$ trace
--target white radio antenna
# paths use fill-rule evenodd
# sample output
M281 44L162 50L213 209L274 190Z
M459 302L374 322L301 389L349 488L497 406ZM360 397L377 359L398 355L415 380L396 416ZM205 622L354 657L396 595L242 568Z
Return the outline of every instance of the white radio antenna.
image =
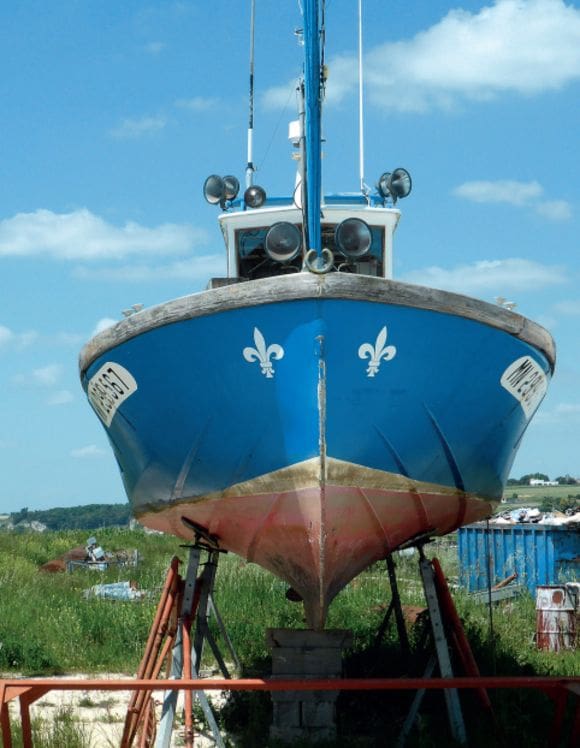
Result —
M364 136L363 113L363 60L362 37L362 0L358 0L358 66L359 88L359 171L360 189L363 194L367 194L368 190L364 181Z
M253 138L254 116L254 38L255 16L255 0L252 0L251 5L250 34L249 88L249 114L247 146L246 188L253 184L253 175L255 171L255 167L253 161Z

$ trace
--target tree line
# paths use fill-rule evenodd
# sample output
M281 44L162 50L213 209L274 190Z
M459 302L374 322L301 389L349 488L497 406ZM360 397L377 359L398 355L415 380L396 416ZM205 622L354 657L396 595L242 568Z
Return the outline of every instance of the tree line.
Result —
M124 504L93 504L63 508L56 508L45 510L29 510L26 506L17 512L11 513L10 518L11 523L16 526L21 523L39 522L51 530L95 529L107 527L128 525L131 518L131 511L128 503Z

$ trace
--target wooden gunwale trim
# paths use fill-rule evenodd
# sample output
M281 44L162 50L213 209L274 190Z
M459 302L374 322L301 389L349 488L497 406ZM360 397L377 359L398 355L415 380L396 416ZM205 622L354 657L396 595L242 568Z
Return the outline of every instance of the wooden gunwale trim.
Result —
M553 370L555 363L555 344L549 332L536 323L518 314L493 304L451 292L374 277L337 273L322 275L302 272L287 276L280 276L235 284L181 297L141 311L98 334L85 345L80 354L79 367L82 375L94 360L110 349L136 336L166 325L190 319L241 308L297 300L325 298L364 301L409 307L462 317L499 329L539 349L547 358Z

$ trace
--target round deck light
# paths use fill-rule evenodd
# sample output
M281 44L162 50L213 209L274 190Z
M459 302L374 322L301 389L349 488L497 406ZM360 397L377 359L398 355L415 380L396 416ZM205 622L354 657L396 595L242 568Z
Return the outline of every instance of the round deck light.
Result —
M389 181L389 189L395 203L397 198L402 198L406 197L410 194L412 187L412 180L408 171L402 168L396 168L390 176Z
M203 191L204 196L208 203L213 204L218 204L224 199L226 186L224 180L216 174L209 176L205 181Z
M398 168L391 172L384 172L379 179L377 183L377 189L383 200L390 197L395 205L397 199L408 196L412 188L412 180L408 171L402 168Z
M230 201L234 200L237 196L239 192L240 186L239 181L236 177L231 175L223 176L224 190L224 196L226 200Z
M368 225L362 220L358 218L348 218L340 223L337 227L335 233L335 240L337 248L346 256L352 258L356 258L361 257L367 253L371 247L372 239L371 231Z
M252 185L245 190L244 197L244 201L247 207L252 208L259 208L266 202L266 193L264 189L257 185Z
M268 231L265 238L265 250L270 259L280 263L287 263L296 258L300 251L302 243L301 231L294 224L287 222L279 222L272 225Z
M384 172L380 177L377 183L377 189L382 198L385 199L390 196L389 185L389 180L391 176L391 172Z

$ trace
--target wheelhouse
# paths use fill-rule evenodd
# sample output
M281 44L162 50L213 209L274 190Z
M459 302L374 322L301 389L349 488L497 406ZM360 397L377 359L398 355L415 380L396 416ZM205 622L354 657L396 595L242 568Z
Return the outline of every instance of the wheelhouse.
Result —
M220 215L219 220L227 251L228 278L234 280L250 280L299 272L303 269L306 252L303 237L303 213L291 200L269 199L263 207L252 209L241 205ZM351 273L384 278L392 278L392 257L393 235L400 217L399 209L371 205L357 196L339 197L328 197L322 205L321 219L322 246L331 252L333 260L332 271Z

